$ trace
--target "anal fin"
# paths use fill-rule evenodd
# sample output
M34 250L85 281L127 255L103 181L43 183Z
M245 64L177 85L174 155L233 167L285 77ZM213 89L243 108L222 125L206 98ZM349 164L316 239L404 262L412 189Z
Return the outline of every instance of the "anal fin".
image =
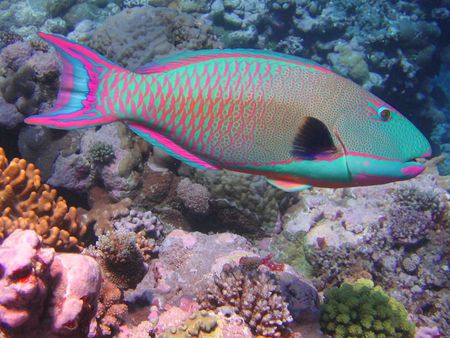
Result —
M168 138L155 131L151 130L151 129L136 123L129 123L128 125L131 130L141 137L146 141L155 146L160 148L170 155L198 169L209 170L216 170L220 169L220 168L205 161L181 147Z
M281 180L277 180L267 179L269 183L279 189L283 190L287 192L293 192L305 190L311 188L312 188L312 186L295 182L285 181Z

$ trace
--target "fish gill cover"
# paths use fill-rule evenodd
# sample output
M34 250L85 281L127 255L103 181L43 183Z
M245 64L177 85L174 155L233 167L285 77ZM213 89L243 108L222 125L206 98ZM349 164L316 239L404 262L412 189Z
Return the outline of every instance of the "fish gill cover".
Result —
M321 308L318 293L366 278L406 308L408 319L417 326L415 337L449 337L449 202L450 104L448 91L450 75L450 5L447 0L425 1L187 0L132 0L6 1L0 1L0 145L6 152L0 165L0 215L5 226L0 242L0 333L10 337L56 337L61 335L87 337L227 336L232 337L273 336L273 331L287 337L322 337L320 317L332 328L343 324ZM35 33L57 34L95 51L121 68L154 71L168 62L181 62L176 52L230 48L266 50L302 58L303 67L314 69L320 65L357 83L390 105L380 105L379 99L364 102L368 118L388 126L400 111L431 143L434 158L426 163L426 172L408 181L368 187L336 189L317 188L289 194L271 186L263 176L245 175L229 171L206 171L193 169L168 154L178 155L162 141L159 148L144 141L120 122L81 130L63 131L24 124L25 118L52 110L63 81L62 63L55 50ZM325 121L304 120L291 123L296 132L287 151L316 161L332 155L342 145L354 145L345 132L367 140L362 151L396 150L389 142L403 144L405 162L426 154L412 151L418 147L402 133L394 132L391 138L376 139L367 124L337 123L338 133ZM353 316L350 321L354 337L362 336L361 327L380 328L376 334L385 334L389 318L370 323ZM354 159L348 167L364 179L363 162ZM261 140L264 148L275 143L287 132ZM300 126L311 126L324 138L316 139ZM300 84L294 83L276 94L281 97ZM245 291L245 295L229 297L226 290ZM63 250L81 249L87 247L82 253L59 253ZM318 111L331 102L313 102ZM261 276L270 276L267 286L260 285ZM268 308L281 311L265 317ZM405 317L401 305L398 312L391 315ZM421 164L412 164L412 168L424 169ZM58 284L58 274L66 281ZM276 305L271 298L283 299ZM420 169L407 169L415 175ZM275 185L289 187L278 180ZM140 87L122 87L131 91ZM378 162L366 162L373 168ZM323 166L313 172L323 173Z

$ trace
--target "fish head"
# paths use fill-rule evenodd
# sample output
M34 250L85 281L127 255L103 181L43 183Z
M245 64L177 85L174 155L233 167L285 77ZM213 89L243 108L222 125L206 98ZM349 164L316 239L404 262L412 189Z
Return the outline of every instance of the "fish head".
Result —
M347 168L352 186L381 184L401 180L410 179L420 174L426 168L423 164L416 162L416 159L431 156L431 145L423 134L407 118L394 108L374 95L359 87L351 103L347 105L347 109L341 112L334 130L335 137L338 141L346 159Z

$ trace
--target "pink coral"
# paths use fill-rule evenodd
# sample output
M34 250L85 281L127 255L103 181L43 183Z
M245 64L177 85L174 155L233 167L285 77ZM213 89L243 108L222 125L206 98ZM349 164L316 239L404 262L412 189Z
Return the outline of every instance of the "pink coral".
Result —
M50 300L49 318L52 323L52 331L60 334L64 334L72 336L81 335L86 335L88 331L90 322L96 311L97 300L102 280L100 268L96 261L92 258L88 256L76 254L57 254L51 267L52 287L52 296Z
M54 257L54 249L50 248L41 248L41 241L34 231L28 230L16 230L9 237L5 239L0 248L0 334L3 330L13 333L16 337L19 331L31 330L39 324L39 319L44 310L44 305L47 296L49 275L49 269Z
M54 248L41 248L42 240L33 230L15 230L10 236L6 238L0 247L0 336L27 337L44 337L49 338L65 336L76 337L86 336L91 320L95 313L97 301L101 283L101 271L95 260L90 257L78 254L55 254Z

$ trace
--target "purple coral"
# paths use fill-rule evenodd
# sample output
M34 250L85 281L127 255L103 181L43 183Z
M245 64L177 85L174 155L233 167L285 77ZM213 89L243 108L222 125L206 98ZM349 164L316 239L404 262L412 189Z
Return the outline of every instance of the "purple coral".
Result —
M128 215L121 218L113 222L114 228L118 230L123 230L137 232L144 231L146 235L152 238L156 239L160 239L162 236L164 226L156 215L150 211L142 211L134 209L131 209Z

